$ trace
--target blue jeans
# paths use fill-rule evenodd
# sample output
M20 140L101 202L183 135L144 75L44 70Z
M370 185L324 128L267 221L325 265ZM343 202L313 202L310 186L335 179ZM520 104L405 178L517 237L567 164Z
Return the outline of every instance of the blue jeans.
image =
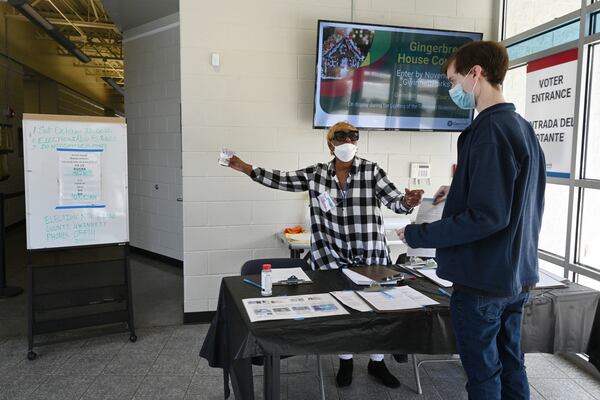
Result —
M466 387L470 400L520 400L531 398L524 362L524 357L520 345L523 308L529 297L529 293L522 293L513 297L503 298L484 297L456 289L452 293L450 305L451 316L459 354L468 378Z

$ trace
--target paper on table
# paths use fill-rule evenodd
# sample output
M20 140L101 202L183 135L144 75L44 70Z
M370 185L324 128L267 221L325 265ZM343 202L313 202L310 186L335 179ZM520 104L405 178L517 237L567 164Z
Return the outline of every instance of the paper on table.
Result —
M353 291L349 290L343 291L336 291L330 292L333 296L343 304L348 307L361 312L373 311L371 307L367 304Z
M445 203L445 201L437 205L433 205L433 201L432 197L423 199L418 211L415 222L416 224L427 223L431 223L441 219ZM418 248L414 249L409 247L407 250L407 256L431 257L435 257L435 249L425 248Z
M373 280L355 272L350 270L347 268L343 268L342 271L352 282L358 285L370 285L373 281Z
M303 280L305 284L307 282L312 282L308 275L299 267L294 268L275 268L271 270L271 279L274 285L279 282L288 280L291 276L295 276L299 280Z
M359 285L369 285L375 281L361 274L355 272L347 268L343 268L342 271L354 284ZM379 284L384 285L396 285L396 281L392 281L388 282L382 282Z
M410 309L417 309L422 307L421 304L410 297L398 287L384 291L369 292L363 291L357 291L357 293L378 311L394 311Z
M450 287L454 284L453 283L447 280L438 277L435 268L431 268L427 269L417 269L417 272L420 273L428 278L438 285L442 287Z
M340 304L328 293L314 294L292 296L267 297L243 299L242 302L249 318L251 322L290 319L296 319L342 315L349 314L347 310Z
M408 297L416 302L422 306L426 306L439 304L440 303L432 299L420 292L408 286L404 286L396 288L400 292L401 292Z
M536 288L551 288L566 287L567 285L563 282L562 282L560 277L555 276L555 275L540 269L539 274L540 281L536 284Z

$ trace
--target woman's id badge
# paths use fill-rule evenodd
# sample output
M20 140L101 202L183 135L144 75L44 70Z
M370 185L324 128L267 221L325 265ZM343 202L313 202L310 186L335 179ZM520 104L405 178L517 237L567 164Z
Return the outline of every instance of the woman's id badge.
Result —
M335 204L330 195L329 192L324 192L317 197L320 207L322 211L327 212L331 210L331 209L335 207Z

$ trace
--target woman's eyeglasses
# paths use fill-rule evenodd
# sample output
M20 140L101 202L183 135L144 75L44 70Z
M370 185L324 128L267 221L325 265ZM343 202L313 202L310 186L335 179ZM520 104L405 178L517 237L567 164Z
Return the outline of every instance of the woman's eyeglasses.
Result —
M333 138L336 141L341 142L345 141L349 139L352 141L358 141L359 139L359 132L355 130L351 131L338 131L334 133Z

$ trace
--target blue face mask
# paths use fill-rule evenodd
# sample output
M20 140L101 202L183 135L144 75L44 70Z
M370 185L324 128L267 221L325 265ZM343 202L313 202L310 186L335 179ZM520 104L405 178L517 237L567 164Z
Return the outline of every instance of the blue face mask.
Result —
M455 87L449 90L449 94L454 103L461 109L474 109L476 105L474 91L477 84L477 80L475 83L471 92L465 92L462 86L462 84L466 78L466 75L461 83L456 85ZM467 77L471 71L470 69Z

